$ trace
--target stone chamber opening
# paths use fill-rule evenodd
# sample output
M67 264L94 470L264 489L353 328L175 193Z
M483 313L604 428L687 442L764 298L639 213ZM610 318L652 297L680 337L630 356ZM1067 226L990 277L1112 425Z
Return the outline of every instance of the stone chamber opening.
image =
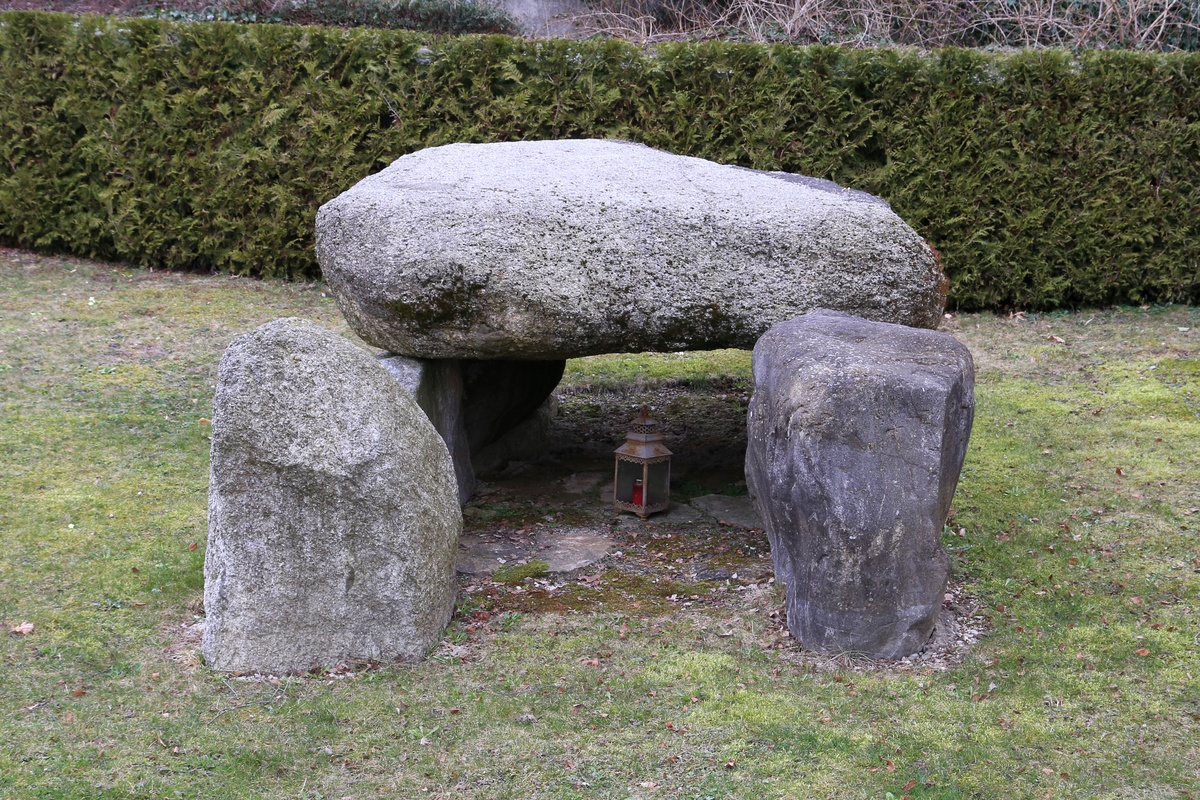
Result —
M630 424L643 406L648 406L673 454L671 465L671 497L674 505L685 504L699 495L721 494L733 497L745 495L746 414L753 387L748 350L721 350L672 353L611 354L569 360L559 383L544 408L517 431L511 449L479 468L480 488L475 500L495 486L546 504L577 503L583 511L595 506L610 514L614 449L623 443ZM595 489L581 496L578 489L585 485Z
M622 608L660 611L715 599L719 594L769 587L773 575L769 547L761 524L752 511L745 482L746 414L752 390L749 350L601 355L567 361L562 379L544 407L512 437L513 449L478 471L475 495L465 507L459 569L466 591L476 592L485 609L547 610ZM629 426L643 406L649 406L671 452L671 510L643 519L613 510L614 450L624 442ZM496 587L497 581L519 589L515 595Z

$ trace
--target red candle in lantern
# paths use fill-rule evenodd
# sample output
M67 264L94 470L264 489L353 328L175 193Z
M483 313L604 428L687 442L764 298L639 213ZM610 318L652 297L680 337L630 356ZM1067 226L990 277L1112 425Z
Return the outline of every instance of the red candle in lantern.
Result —
M637 506L641 506L644 505L644 500L643 481L640 479L635 479L632 490L632 503Z

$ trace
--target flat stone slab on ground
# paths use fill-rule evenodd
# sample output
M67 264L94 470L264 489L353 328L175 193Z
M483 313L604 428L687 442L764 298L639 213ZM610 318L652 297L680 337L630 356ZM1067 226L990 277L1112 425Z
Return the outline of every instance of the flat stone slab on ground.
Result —
M734 496L711 494L694 498L690 501L692 506L717 519L720 523L746 529L764 530L763 521L753 506L753 502L749 496Z
M623 512L619 515L618 524L621 528L628 530L635 530L642 526L654 526L695 523L705 519L705 515L686 503L673 502L667 511L651 514L644 520L629 512ZM611 508L611 490L610 490L608 503Z
M489 573L506 566L512 566L534 560L546 561L552 573L571 572L601 560L614 545L613 540L590 528L564 528L547 529L532 536L497 534L468 534L460 537L456 568L460 573L473 574Z

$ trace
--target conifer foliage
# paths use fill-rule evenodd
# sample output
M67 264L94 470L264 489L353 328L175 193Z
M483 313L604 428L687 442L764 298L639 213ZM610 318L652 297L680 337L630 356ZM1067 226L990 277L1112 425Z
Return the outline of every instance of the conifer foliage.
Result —
M1200 300L1200 54L1040 50L998 54L975 50L909 51L728 43L665 43L650 51L622 41L531 41L501 36L434 37L403 31L201 23L12 12L0 14L0 237L7 244L172 268L300 278L318 274L312 248L313 220L319 205L405 153L439 144L571 137L621 138L724 163L814 175L880 195L937 248L952 282L950 305L965 309Z

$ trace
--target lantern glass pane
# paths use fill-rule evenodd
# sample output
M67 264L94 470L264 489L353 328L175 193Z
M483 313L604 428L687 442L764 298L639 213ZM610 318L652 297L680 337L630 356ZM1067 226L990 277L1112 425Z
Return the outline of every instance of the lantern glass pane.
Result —
M632 495L634 480L643 478L643 465L621 459L616 460L615 499L620 502L633 503Z
M648 464L648 470L645 505L656 505L667 501L669 492L670 472L670 461Z

